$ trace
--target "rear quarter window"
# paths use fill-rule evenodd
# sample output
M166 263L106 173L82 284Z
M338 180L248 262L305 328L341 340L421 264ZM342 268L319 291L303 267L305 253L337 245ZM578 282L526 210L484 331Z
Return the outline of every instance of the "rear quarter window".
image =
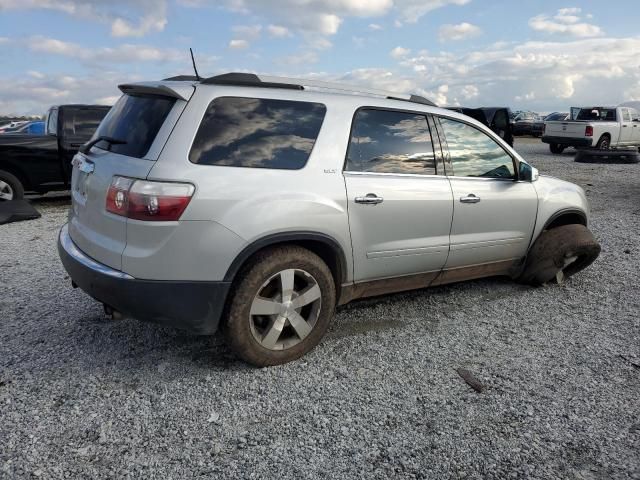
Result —
M197 133L189 155L190 161L196 164L241 167L284 169L294 170L303 168L307 163L325 116L326 107L318 103L269 99L230 97L221 97L212 101L205 114Z
M104 141L96 143L96 147L116 153L137 158L143 158L147 153L175 103L175 98L153 95L136 95L124 94L111 109L102 122L96 132L95 136L105 136L120 140L125 143L111 143Z

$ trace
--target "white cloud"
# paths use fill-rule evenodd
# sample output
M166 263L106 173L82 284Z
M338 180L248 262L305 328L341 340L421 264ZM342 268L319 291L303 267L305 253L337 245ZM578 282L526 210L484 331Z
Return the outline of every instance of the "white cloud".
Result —
M229 42L228 47L231 49L237 49L235 50L245 49L249 47L249 43L247 40L239 39L233 39Z
M185 58L185 53L174 49L163 49L142 45L123 44L116 47L88 48L78 44L40 36L29 37L26 45L32 51L65 56L77 59L84 62L96 64L106 62L111 63L156 62L178 61Z
M374 18L392 14L399 18L402 22L415 23L424 15L436 9L445 7L449 5L465 5L472 0L269 0L223 0L228 9L236 12L259 17L275 24L281 25L301 33L316 33L324 35L332 35L336 33L344 19L349 17ZM179 0L180 4L191 7L216 6L220 3L213 0Z
M468 100L475 98L479 96L479 88L474 85L466 85L461 88L461 95L463 99Z
M284 65L307 65L317 63L319 59L317 53L313 51L305 51L300 53L286 56L277 60L278 63Z
M281 38L290 37L291 33L288 28L287 28L283 26L270 24L267 28L267 31L270 36L276 38Z
M260 37L262 29L262 25L240 25L232 27L232 30L236 37L246 40L254 40Z
M465 22L456 25L450 24L442 25L439 30L439 40L442 42L451 40L454 41L462 40L480 35L482 31L478 26Z
M112 37L139 37L150 33L163 31L167 23L167 5L166 0L112 0L105 2L98 0L0 0L0 10L16 10L37 9L58 11L78 18L110 24Z
M395 7L399 14L401 21L408 23L415 23L423 16L431 11L451 5L455 5L460 6L468 4L471 0L396 0Z
M381 25L373 23L372 23L368 25L369 30L376 31L382 30L383 28Z
M391 57L398 59L404 57L405 57L411 53L411 50L400 46L396 46L390 53Z
M582 21L580 8L564 8L558 10L555 16L551 16L543 14L532 17L529 21L529 25L533 30L545 32L551 34L560 33L582 38L602 36L604 33L599 26Z
M112 104L119 96L118 84L134 81L135 77L128 75L115 75L110 73L100 72L94 75L82 77L74 77L66 75L48 75L42 78L25 77L21 76L7 77L6 81L0 82L0 112L8 114L44 114L51 105L63 103Z
M640 88L633 87L640 84L640 38L591 38L560 42L533 42L497 44L461 53L423 51L399 58L398 63L412 78L416 87L432 93L434 98L446 92L437 91L439 86L448 85L446 96L450 102L473 103L491 104L530 108L549 111L585 103L617 104L640 93Z

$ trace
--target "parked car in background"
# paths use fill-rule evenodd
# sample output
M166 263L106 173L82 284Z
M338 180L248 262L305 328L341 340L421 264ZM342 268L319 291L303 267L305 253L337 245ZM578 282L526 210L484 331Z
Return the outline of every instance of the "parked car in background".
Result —
M45 123L45 134L29 132L21 133L13 132L0 135L0 200L21 199L25 192L44 193L48 191L68 189L71 176L71 160L80 147L89 140L102 119L107 113L110 107L94 105L63 105L53 107L49 110Z
M513 146L513 132L511 120L511 113L508 107L481 107L477 108L457 107L448 107L448 109L459 112L471 117L487 126L511 146Z
M14 131L18 129L23 125L28 123L28 121L14 121L0 126L0 133L8 133Z
M539 116L533 112L521 112L515 116L513 120L513 134L517 136L527 135L536 136L541 136L542 127L540 123L537 124Z
M561 153L567 147L605 149L625 147L640 147L640 115L637 110L627 107L573 107L571 111L570 120L545 121L545 131L541 141L549 144L551 153Z
M533 126L534 136L538 137L542 135L544 132L545 127L544 126L546 121L566 120L570 115L567 113L554 112L545 116L538 116Z
M570 114L567 112L554 112L544 117L543 121L565 121L570 119Z
M19 127L11 133L21 134L44 135L45 129L45 121L33 121Z
M335 307L354 299L496 275L538 285L575 274L595 260L601 249L587 227L589 208L585 193L579 186L554 178L541 176L492 130L466 115L439 108L423 97L353 88L350 95L344 85L237 73L208 78L121 84L123 94L91 139L74 158L69 220L59 233L58 252L72 282L104 305L107 312L212 335L221 326L227 341L240 358L259 366L281 364L303 356L320 342L334 316Z

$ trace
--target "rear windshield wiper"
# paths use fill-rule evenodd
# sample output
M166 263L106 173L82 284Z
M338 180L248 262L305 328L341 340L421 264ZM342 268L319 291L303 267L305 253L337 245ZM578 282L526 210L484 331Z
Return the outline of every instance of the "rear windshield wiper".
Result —
M115 145L127 144L127 141L107 136L102 135L95 138L95 139L91 140L83 145L79 150L81 153L86 154L89 152L92 147L101 141L107 142L110 145L108 146Z

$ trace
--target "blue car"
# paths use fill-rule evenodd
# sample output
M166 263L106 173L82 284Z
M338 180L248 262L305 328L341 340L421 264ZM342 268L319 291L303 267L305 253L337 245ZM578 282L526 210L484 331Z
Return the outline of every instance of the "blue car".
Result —
M22 126L16 130L10 133L23 134L40 135L44 135L45 131L45 121L32 121Z

